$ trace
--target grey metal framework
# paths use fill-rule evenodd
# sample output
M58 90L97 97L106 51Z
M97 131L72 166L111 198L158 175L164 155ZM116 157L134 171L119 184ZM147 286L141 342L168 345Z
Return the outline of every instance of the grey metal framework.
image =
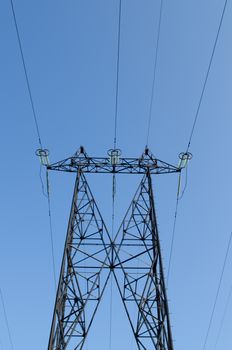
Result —
M60 162L47 166L48 169L63 171L76 171L77 173L60 274L51 329L48 350L77 350L82 349L109 280L111 274L115 281L131 327L138 349L173 350L173 346L167 299L155 209L152 185L151 174L160 174L180 171L180 169L158 160L146 149L141 158L136 159L120 158L118 150L112 150L109 158L89 158L82 147L79 152L72 157ZM87 182L84 172L129 173L143 174L140 184L128 210L114 238L107 229ZM137 318L134 318L134 310L136 306Z
M80 148L73 156L47 166L48 170L52 170L68 172L77 172L80 168L83 173L105 173L138 174L146 174L149 168L150 174L164 174L171 173L180 172L181 169L172 165L155 158L147 147L144 152L140 158L124 158L120 156L120 150L110 150L108 153L108 157L89 157L82 146Z

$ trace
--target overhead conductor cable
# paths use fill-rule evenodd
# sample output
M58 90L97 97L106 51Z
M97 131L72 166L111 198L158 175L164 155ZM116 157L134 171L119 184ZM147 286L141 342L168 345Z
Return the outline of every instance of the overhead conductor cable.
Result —
M223 21L226 8L228 1L229 0L225 0L220 20L213 47L205 77L199 101L197 107L196 113L194 119L192 128L190 134L190 136L186 152L188 152L190 148L191 143L194 132L198 118L200 109L204 95L208 79L212 64L216 49L217 44Z
M26 83L30 101L34 121L38 138L40 149L36 151L36 154L40 157L41 161L48 150L43 149L37 116L33 99L30 83L25 59L23 51L22 43L19 31L16 15L13 0L10 0L11 8L14 21L15 28L21 56ZM51 208L49 190L49 186L47 185L47 198L48 202L49 222L50 227L51 245L52 254L53 266L53 270L55 286L56 286L55 269L54 249L53 238L52 222L51 217ZM41 181L43 194L45 194L44 190L44 186L41 174L41 167L40 170L40 179ZM47 183L48 185L48 174L47 176Z
M120 56L120 52L121 30L121 16L122 4L122 0L119 0L118 20L118 24L117 47L117 52L116 75L116 81L115 100L115 104L114 127L114 131L113 150L111 150L111 161L116 158L114 158L118 151L117 149L116 151L117 141L117 132L118 110L118 104L119 82L119 76ZM109 337L109 349L113 348L112 347L112 324L113 302L113 286L112 275L111 273L110 292L110 321L109 328L110 326ZM115 206L116 184L116 177L114 173L113 175L112 190L112 241L114 238L115 210Z
M230 288L226 301L225 306L223 312L222 318L221 319L219 328L217 334L215 344L213 349L216 350L220 338L224 323L228 309L231 299L232 293L232 286L231 284Z
M156 81L157 66L158 58L159 45L160 39L161 26L163 7L163 0L161 0L160 3L159 19L158 26L158 31L156 43L155 54L155 59L153 72L153 76L152 87L150 103L149 110L148 124L146 142L146 147L148 147L150 132L151 123L153 106L154 97L154 93Z
M37 116L36 113L33 99L32 94L30 83L28 75L27 70L25 59L23 51L22 44L19 32L16 15L14 7L13 0L10 0L11 7L16 31L17 37L18 42L21 56L23 67L24 72L30 101L34 120L37 134L39 143L41 149L43 149L42 144L40 133Z
M114 149L116 149L117 139L117 129L118 111L118 100L119 82L119 74L120 56L120 50L121 32L121 9L122 5L121 0L119 0L119 7L118 26L117 47L117 55L116 74L116 83L115 102L115 108L114 127Z
M0 297L3 309L3 311L5 322L7 329L8 336L10 344L11 350L14 350L14 348L11 332L8 319L6 310L5 303L1 287L0 290Z
M228 257L229 252L231 244L232 237L232 233L231 231L230 235L226 251L225 257L223 263L222 270L220 276L218 285L214 302L210 317L209 322L209 323L206 334L203 347L203 350L205 350L208 339L208 338L212 323L215 310L219 294L221 287L222 281L224 274L226 264Z
M228 0L225 0L217 31L213 47L210 58L203 85L198 103L196 112L191 130L190 135L185 154L189 154L189 151L191 144L197 121L199 116L199 114L203 99L208 79L212 64L216 49L224 17L226 8L227 6ZM168 274L168 278L169 278L172 256L174 241L176 228L176 224L178 213L178 209L179 199L181 199L186 189L187 183L187 177L186 180L186 184L180 198L177 198L176 203L174 218L173 230L172 235L171 244L171 248L169 260ZM186 177L187 175L187 169L186 171Z

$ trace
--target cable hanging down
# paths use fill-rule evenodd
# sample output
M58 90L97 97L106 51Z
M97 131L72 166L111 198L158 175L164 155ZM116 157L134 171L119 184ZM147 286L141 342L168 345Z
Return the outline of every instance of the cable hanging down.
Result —
M167 281L167 286L168 288L170 272L171 268L171 265L173 253L174 242L176 229L176 225L178 209L179 202L178 193L177 194L175 209L174 220L172 232L171 244L168 263Z
M171 243L171 244L168 263L167 282L167 286L168 286L172 260L174 244L176 229L176 225L178 213L178 210L179 202L182 198L186 189L187 183L187 170L188 162L192 159L192 155L190 152L186 153L182 152L179 156L179 162L178 167L180 170L177 187L176 201L173 226L172 232ZM181 190L181 173L184 168L186 171L186 178L184 187L182 191Z
M52 258L53 270L53 274L54 282L55 290L57 285L56 278L55 260L54 247L53 229L52 220L51 207L50 190L49 179L48 170L46 170L46 174L47 192L48 206L49 224L50 230L51 248Z
M53 271L53 274L55 289L57 284L56 281L56 274L55 263L54 244L52 218L51 206L50 191L50 187L48 169L46 169L46 194L43 185L43 194L46 196L48 204L49 228L50 230L51 250L52 260ZM50 152L46 149L38 149L35 154L39 157L40 161L41 167L44 166L47 168L48 164L49 166L49 161L48 157Z

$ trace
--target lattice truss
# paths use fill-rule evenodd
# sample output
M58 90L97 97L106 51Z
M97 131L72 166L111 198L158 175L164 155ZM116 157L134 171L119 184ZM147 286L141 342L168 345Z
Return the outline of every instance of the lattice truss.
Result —
M144 175L135 195L115 237L111 238L89 187L85 176L81 170L77 174L63 258L48 348L50 350L77 350L82 349L109 280L111 273L114 278L132 330L138 349L172 350L173 348L164 278L152 188L151 176L149 171ZM136 306L136 319L133 315Z

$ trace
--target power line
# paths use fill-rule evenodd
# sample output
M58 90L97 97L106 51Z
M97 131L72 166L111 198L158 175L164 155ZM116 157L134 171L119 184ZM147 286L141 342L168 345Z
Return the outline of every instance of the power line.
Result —
M27 68L23 51L22 42L20 36L16 15L14 7L13 0L10 0L11 8L14 21L15 28L21 56L23 67L25 77L31 106L34 120L37 134L39 143L41 149L43 149L42 144L39 127L37 115L35 110L35 106L33 100L31 88L29 79L27 71Z
M55 290L57 285L56 278L55 259L54 248L53 227L52 222L51 205L50 192L50 188L49 179L48 170L46 170L47 189L48 210L49 222L50 233L51 247L52 262L53 268L53 275L55 288Z
M232 232L231 231L228 243L224 260L220 277L219 281L215 298L211 314L209 321L209 324L207 329L206 336L204 341L203 350L205 349L207 342L209 334L211 327L214 314L218 298L221 286L224 273L227 260L230 247L231 243L232 236Z
M119 81L119 74L120 56L120 50L121 32L121 11L122 5L121 0L119 0L119 4L118 21L118 29L117 48L117 59L116 78L116 85L115 104L115 108L114 127L114 149L116 149L117 137L117 129L118 111L118 99Z
M209 75L217 44L224 17L225 12L228 0L225 0L225 1L218 28L211 55L203 86L198 104L197 109L192 127L188 144L187 149L185 153L187 154L189 150L194 132L199 114L199 113L203 98ZM186 172L185 185L183 190L181 196L177 195L175 212L174 216L174 220L171 245L169 260L168 266L167 283L168 283L170 271L172 257L173 251L173 247L175 235L177 217L178 211L178 207L179 201L183 196L185 192L187 185L188 178L187 167L186 168ZM149 131L150 125L149 123L148 131L148 135L149 137ZM148 138L147 139L147 144L148 142Z
M174 218L173 228L172 231L172 235L170 251L168 264L167 281L167 285L168 287L170 272L172 259L173 253L174 242L175 238L176 228L176 224L178 212L178 209L179 199L177 194L176 202Z
M39 157L40 161L40 174L39 172L42 187L42 191L43 195L47 198L48 207L49 227L50 236L51 244L51 253L52 257L53 273L55 289L57 284L56 281L55 257L54 250L53 228L52 221L51 201L50 194L50 186L48 170L46 167L46 194L45 192L45 188L42 176L42 166L47 166L49 163L48 154L49 156L49 151L46 149L40 149L36 151L36 155Z
M118 110L118 103L119 81L119 74L120 58L120 54L121 32L121 18L122 6L122 2L123 1L119 0L118 22L118 26L117 47L117 55L116 76L116 81L115 102L115 106L114 127L114 150L116 149L117 141L117 132ZM114 234L115 206L116 184L116 179L115 174L113 174L112 191L112 241L114 238ZM110 321L109 328L110 326L109 335L109 349L111 350L112 344L112 323L113 299L112 274L111 276L110 297L110 318L109 323Z
M212 52L210 58L209 64L207 70L203 86L198 104L196 112L194 119L193 125L191 131L189 140L186 153L189 150L194 132L196 124L198 119L199 113L206 87L209 75L211 69L212 63L214 56L218 40L222 25L226 8L228 0L225 0L224 7L223 5L223 10L221 15L219 24L216 36L214 43Z
M33 99L32 94L30 83L28 75L27 68L23 51L22 43L19 31L18 26L13 0L10 0L11 7L15 26L21 56L26 82L27 87L30 101L34 120L37 134L40 147L42 152L44 151L43 148L40 133L39 127L38 120ZM56 279L55 264L54 249L53 230L52 226L51 205L50 198L49 185L48 172L46 173L47 181L47 195L45 194L43 181L42 179L41 168L42 166L40 164L40 171L39 175L41 181L43 194L47 197L48 203L48 208L49 222L50 230L51 246L51 250L53 266L53 271L55 287L56 289Z
M159 46L160 38L161 25L163 8L163 0L161 0L160 3L159 21L158 24L158 31L156 43L155 54L155 58L153 74L152 88L151 95L150 105L149 110L148 125L146 142L146 146L148 146L149 137L150 131L151 121L153 105L154 97L154 92L156 80L157 65L158 57Z
M0 287L0 296L3 309L4 317L7 330L9 340L11 349L14 350L14 348L11 332L8 320L5 304L3 295L2 290Z
M184 194L187 187L188 179L188 174L187 170L188 166L188 162L192 159L192 154L188 152L189 153L180 153L179 157L180 161L178 166L180 170L178 181L176 199L176 203L175 207L174 218L172 233L171 244L169 258L168 265L167 282L167 286L168 286L171 267L171 266L174 244L176 229L176 224L177 220L178 212L179 201L182 199ZM185 175L185 182L183 190L181 192L181 177L182 171L184 168L186 172Z
M218 343L221 333L224 323L227 311L228 311L229 304L231 299L232 293L232 285L231 285L228 296L226 302L224 309L222 318L221 320L219 329L217 335L215 343L214 350L216 350Z
M171 268L171 264L172 260L174 243L176 230L176 225L178 213L179 200L180 200L179 196L181 183L181 172L179 175L178 182L176 198L176 202L174 215L174 219L172 233L171 244L168 263L167 281L167 285L168 287L170 272Z

